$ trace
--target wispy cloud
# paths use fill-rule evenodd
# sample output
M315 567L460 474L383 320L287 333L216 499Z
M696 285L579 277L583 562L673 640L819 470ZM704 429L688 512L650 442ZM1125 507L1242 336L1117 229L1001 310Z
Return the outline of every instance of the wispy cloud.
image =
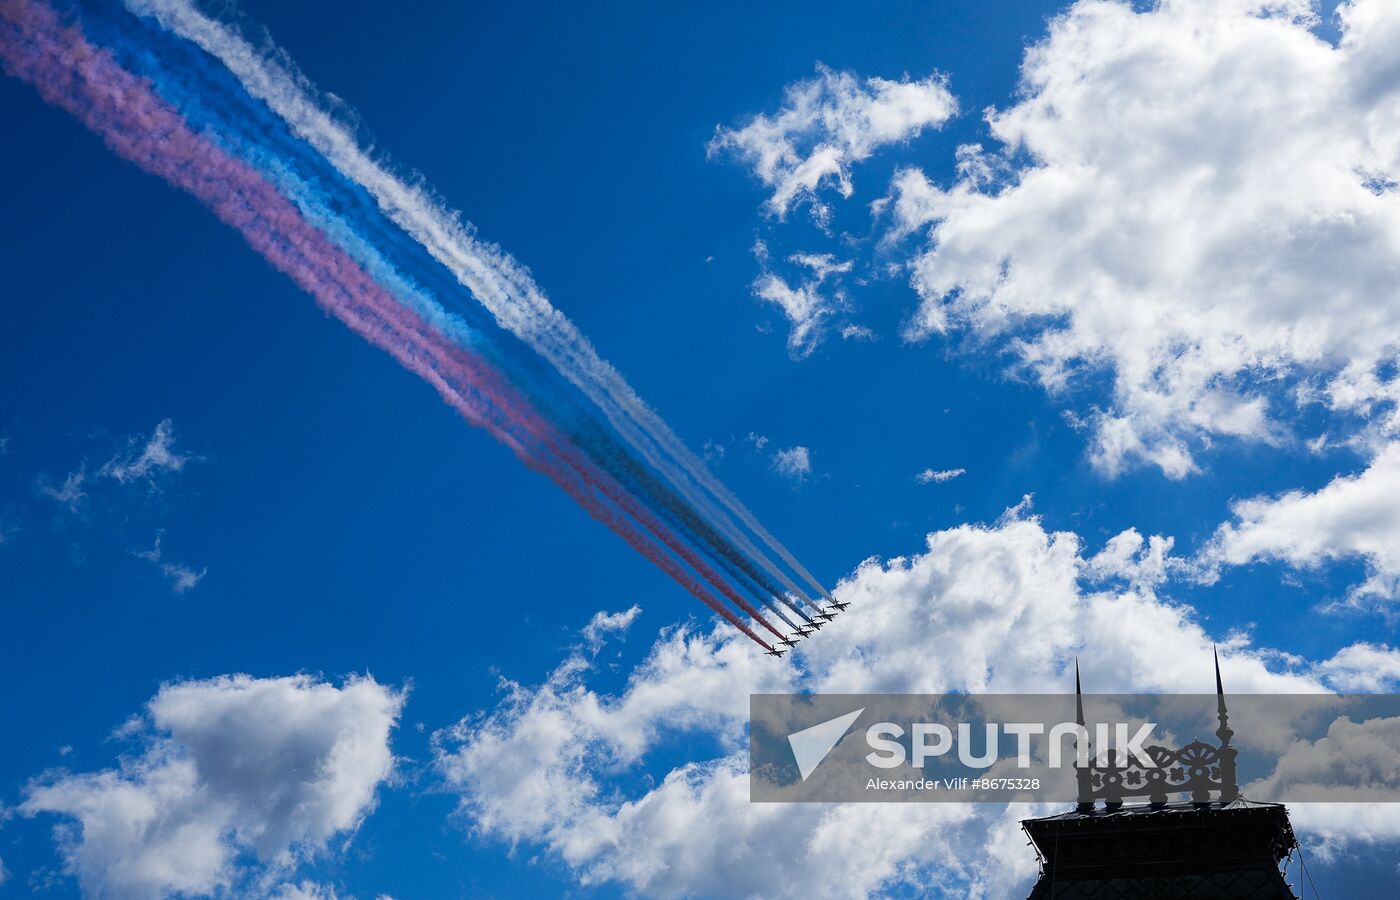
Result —
M56 485L46 476L41 476L36 483L36 488L39 493L62 505L75 515L79 514L87 497L84 487L87 480L86 466L83 466L67 475L61 484Z
M754 253L763 270L753 286L755 296L779 307L790 324L787 346L790 355L795 361L809 356L821 342L826 323L839 311L848 305L839 279L852 270L852 261L839 261L830 253L796 253L789 256L787 261L806 273L796 275L791 282L774 271L767 245L761 240L754 245Z
M140 551L133 551L133 556L154 564L170 582L173 592L178 595L186 593L196 587L207 574L207 567L197 571L182 563L168 561L163 554L163 532L157 532L153 546L150 550Z
M756 296L779 307L791 325L787 342L789 354L795 359L801 359L811 354L818 342L819 326L830 315L831 305L813 285L803 284L794 287L773 273L765 273L754 283L754 292Z
M943 470L935 470L931 468L927 468L915 476L915 480L920 484L941 483L960 477L966 473L965 468L958 468Z
M773 458L773 467L780 475L798 482L804 481L812 472L810 452L806 446L799 446L777 451Z
M838 72L818 64L817 77L787 86L783 105L774 115L758 114L736 129L719 127L707 150L712 157L731 153L773 191L766 204L770 212L781 220L796 203L810 201L814 218L824 227L831 215L827 206L818 198L821 188L832 185L843 198L853 194L852 166L870 157L879 147L908 140L928 128L939 127L957 112L957 103L941 77L894 81L876 77L862 80L850 72Z
M106 462L97 474L112 478L121 483L127 483L150 480L164 472L180 472L194 457L187 453L179 453L174 450L175 435L172 420L166 419L157 424L149 438L133 437L127 439L127 446Z
M175 434L172 420L166 419L159 423L148 437L138 435L125 438L122 447L97 469L94 476L90 476L86 461L57 484L47 475L40 476L35 485L38 493L60 504L76 515L82 512L92 491L98 487L97 478L108 478L121 484L146 483L155 488L158 478L164 474L180 472L190 461L198 459L194 455L175 451Z
M627 610L615 613L599 612L594 615L582 632L584 640L595 654L611 635L622 634L628 630L641 611L641 606L634 605Z

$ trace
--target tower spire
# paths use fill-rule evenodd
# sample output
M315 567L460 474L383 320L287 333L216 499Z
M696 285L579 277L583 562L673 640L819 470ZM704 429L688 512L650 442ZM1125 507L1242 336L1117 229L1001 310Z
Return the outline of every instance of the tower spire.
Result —
M1075 666L1076 713L1076 722L1081 728L1080 735L1076 737L1076 757L1075 768L1079 796L1078 809L1079 813L1093 811L1094 805L1092 794L1092 763L1088 760L1091 749L1085 722L1079 660L1076 655ZM1084 743L1084 756L1078 756L1078 745L1081 739Z
M1225 717L1227 713L1221 676L1217 645L1213 644L1213 650L1216 686L1218 706L1218 713L1221 717Z
M1234 733L1229 726L1228 715L1219 664L1218 649L1213 643L1213 651L1217 699L1217 714L1219 726L1215 733L1220 740L1221 802L1229 802L1238 798L1239 794L1236 775L1236 751L1230 743Z
M1079 662L1078 657L1076 657L1075 667L1076 707L1076 722L1081 726L1085 724Z

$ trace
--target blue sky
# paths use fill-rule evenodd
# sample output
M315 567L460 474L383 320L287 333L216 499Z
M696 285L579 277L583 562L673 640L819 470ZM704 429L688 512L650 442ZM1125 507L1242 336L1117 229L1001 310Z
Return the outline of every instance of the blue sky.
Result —
M1199 470L1179 479L1139 459L1114 478L1090 460L1094 430L1071 421L1114 406L1112 375L1088 366L1065 391L1048 391L1017 363L1009 337L971 327L911 343L900 335L922 303L908 275L927 239L881 244L887 224L870 212L899 170L914 166L936 184L953 185L959 145L995 145L980 111L1015 105L1023 54L1044 36L1061 3L951 3L710 5L689 10L647 3L544 11L515 4L416 3L411 11L351 3L330 16L317 4L240 3L318 85L352 105L378 145L423 174L450 206L528 267L553 302L826 585L850 577L864 559L921 555L928 534L995 521L1029 494L1043 531L1078 534L1086 559L1126 529L1174 538L1177 559L1200 560L1237 499L1316 491L1380 458L1382 399L1364 415L1307 405L1283 413L1287 436L1232 435L1206 425L1189 437ZM421 382L332 320L195 202L114 156L76 122L12 78L0 82L9 139L0 143L0 245L6 248L5 328L0 330L0 576L6 611L0 674L8 690L0 804L18 807L30 780L55 767L94 773L143 745L110 737L166 683L245 673L260 679L306 672L337 683L356 673L409 692L391 742L399 773L354 833L295 872L351 896L624 895L627 878L596 877L590 886L547 839L509 841L453 811L462 796L438 777L430 734L501 703L501 678L536 686L568 656L595 612L643 608L625 638L601 650L588 685L602 696L622 692L665 628L709 629L707 611L500 446L459 419ZM739 159L705 152L717 126L736 128L783 105L783 86L817 77L817 63L860 78L944 75L961 113L852 166L853 196L837 198L826 230L799 207L782 220L762 207L769 192ZM1151 589L1218 638L1247 632L1261 671L1300 673L1361 641L1390 650L1395 626L1388 597L1342 611L1320 611L1388 562L1372 551L1305 554L1277 548L1223 563L1215 582L1177 572ZM791 358L783 312L753 296L759 240L773 256L828 251L855 260L844 314L875 333L871 342L828 335L806 359ZM0 820L1 893L79 895L49 834L61 816L19 814ZM605 790L632 797L682 763L723 753L724 736L701 731L607 777ZM1338 895L1362 880L1395 879L1392 844L1346 851L1313 873ZM138 450L167 419L184 468L122 483L101 468ZM805 446L812 471L800 479L775 471L775 451ZM41 491L81 470L87 496L70 508ZM160 561L205 574L184 591L148 557L159 536ZM1245 392L1271 396L1321 376L1292 372ZM1358 440L1313 452L1306 440L1324 432ZM918 484L923 469L967 471L942 483Z

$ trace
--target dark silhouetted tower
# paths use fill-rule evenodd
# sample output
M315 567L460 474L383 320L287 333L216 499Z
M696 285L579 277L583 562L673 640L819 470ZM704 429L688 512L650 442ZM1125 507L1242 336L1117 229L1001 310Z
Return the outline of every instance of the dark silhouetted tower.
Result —
M1219 744L1195 741L1178 749L1147 747L1155 769L1107 751L1076 772L1080 802L1074 811L1022 822L1040 859L1041 875L1030 895L1031 900L1114 900L1118 898L1247 898L1292 900L1296 897L1280 871L1280 864L1298 846L1284 805L1252 802L1240 796L1236 778L1236 760L1217 655L1215 663ZM1084 724L1082 689L1076 661L1077 722ZM1124 805L1125 798L1146 800L1136 805ZM1190 799L1171 801L1184 793Z

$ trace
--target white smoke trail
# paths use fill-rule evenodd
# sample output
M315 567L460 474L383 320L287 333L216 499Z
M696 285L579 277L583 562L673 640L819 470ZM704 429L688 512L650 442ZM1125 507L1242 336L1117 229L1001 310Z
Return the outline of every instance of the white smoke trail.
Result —
M827 599L831 595L707 468L633 390L564 315L552 306L525 270L499 248L477 240L459 218L424 186L407 184L364 151L353 132L316 101L317 91L283 54L255 49L235 30L201 12L188 0L125 0L133 13L153 17L165 28L200 47L230 70L249 94L262 101L347 178L361 185L376 201L386 216L425 248L481 302L501 325L543 356L601 410L619 434L748 555L799 597L806 597L781 568L757 549L734 517ZM719 509L710 497L717 499L729 512Z

